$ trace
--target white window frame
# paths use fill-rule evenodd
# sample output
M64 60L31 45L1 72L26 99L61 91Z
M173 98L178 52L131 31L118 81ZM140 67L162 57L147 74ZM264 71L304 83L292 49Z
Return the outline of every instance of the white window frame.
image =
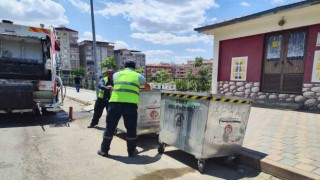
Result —
M319 65L318 58L320 55L320 50L316 50L318 51L315 51L314 56L314 60L312 72L312 81L310 82L319 83L320 81L320 80L316 78L318 72L319 74L320 72L318 69L317 71L317 67L318 63Z
M317 47L320 47L320 32L318 32L316 44Z
M247 70L248 62L248 56L243 56L245 57L233 57L231 61L231 65L230 80L233 81L246 81L247 79L247 72L248 68ZM245 71L241 71L235 72L239 74L243 72L244 72L245 76L246 77L240 78L242 79L233 78L233 73L236 73L234 72L233 71L234 66L234 61L240 60L238 59L243 59L245 60L245 64L243 65L241 65L241 67L245 67Z

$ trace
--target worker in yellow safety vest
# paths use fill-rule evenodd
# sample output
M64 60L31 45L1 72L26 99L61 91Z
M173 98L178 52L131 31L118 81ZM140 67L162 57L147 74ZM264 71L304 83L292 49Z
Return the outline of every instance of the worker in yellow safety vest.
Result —
M98 98L97 99L95 103L93 117L89 126L88 127L88 128L92 128L98 124L103 112L104 107L108 113L108 108L109 100L111 95L111 91L113 86L113 75L114 71L112 69L108 69L110 70L106 71L106 77L100 79L98 86L99 90Z
M135 61L126 61L124 65L125 69L114 74L113 77L114 82L114 86L109 103L109 107L107 117L107 126L104 132L101 148L98 152L99 155L106 157L109 151L111 142L116 128L120 119L123 115L124 124L126 128L127 132L127 151L129 157L133 157L138 153L136 149L136 141L137 137L136 133L138 112L137 112L139 100L139 91L140 85L144 85L147 90L151 91L150 85L146 83L145 77L135 71Z

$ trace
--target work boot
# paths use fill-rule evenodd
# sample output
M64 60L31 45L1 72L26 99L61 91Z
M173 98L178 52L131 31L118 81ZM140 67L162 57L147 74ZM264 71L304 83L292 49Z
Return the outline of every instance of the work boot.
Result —
M138 150L136 148L133 152L129 153L128 152L128 157L134 157L138 154Z
M108 151L104 151L100 149L101 150L98 150L97 154L102 155L100 156L107 157L108 155Z
M96 126L94 125L91 125L87 126L87 128L94 128Z

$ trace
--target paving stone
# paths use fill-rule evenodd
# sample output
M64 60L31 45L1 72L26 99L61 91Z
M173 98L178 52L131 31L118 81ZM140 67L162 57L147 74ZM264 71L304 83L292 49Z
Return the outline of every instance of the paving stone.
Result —
M296 160L303 163L308 164L313 163L311 162L315 162L314 161L308 158L303 157L299 157L294 159Z
M317 167L320 168L320 161L314 161L309 164Z
M289 166L293 167L298 164L298 161L293 160L288 158L285 158L279 161L279 162Z
M312 172L318 175L320 175L320 168L318 168L313 171Z
M273 154L270 155L269 155L265 158L275 161L279 161L285 158L279 155Z
M272 148L278 150L282 150L286 148L282 146L281 146L272 146Z
M278 155L284 152L271 148L268 150L270 154L276 154Z
M298 168L305 171L310 172L316 169L318 167L314 167L314 166L302 163L298 164L295 166L294 167Z
M290 153L285 153L287 152L280 154L282 156L286 158L295 159L295 155Z
M305 157L311 159L312 159L315 157L305 152L301 152L295 155L298 157Z
M286 141L283 142L288 145L292 145L296 144L292 139L291 137L290 140Z
M293 148L288 148L290 149L287 148L281 151L291 154L293 154L294 155L299 153L299 151Z

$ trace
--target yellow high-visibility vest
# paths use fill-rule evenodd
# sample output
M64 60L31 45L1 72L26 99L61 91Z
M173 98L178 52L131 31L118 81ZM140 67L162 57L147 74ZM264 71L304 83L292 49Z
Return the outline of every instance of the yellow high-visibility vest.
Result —
M139 80L139 73L136 72L131 70L126 69L122 71L118 72L120 73L118 77L114 81L114 87L109 102L118 102L129 103L138 104L139 102L139 87L140 89Z
M98 97L100 98L104 98L104 91L106 90L99 89L99 92ZM108 77L106 77L104 78L103 79L105 83L105 87L107 85L108 81Z

